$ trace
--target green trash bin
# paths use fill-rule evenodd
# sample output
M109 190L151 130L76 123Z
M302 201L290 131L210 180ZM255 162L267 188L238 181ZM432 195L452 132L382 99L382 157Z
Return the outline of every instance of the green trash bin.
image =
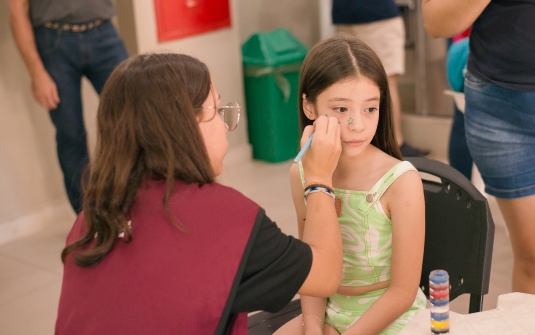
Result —
M245 94L248 122L249 142L253 145L253 158L270 162L280 162L295 157L299 148L298 101L297 91L300 67L309 49L285 29L278 29L273 31L256 33L245 42L242 48Z

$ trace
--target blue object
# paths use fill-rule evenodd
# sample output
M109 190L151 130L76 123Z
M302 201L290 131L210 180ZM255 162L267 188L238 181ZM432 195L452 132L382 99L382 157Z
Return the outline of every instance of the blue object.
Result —
M435 270L430 273L429 279L431 284L436 284L436 285L440 284L444 284L449 282L449 277L448 273L444 270Z
M314 136L314 132L307 141L296 157L295 156L294 163L300 162L299 161L302 157L306 151L310 146L313 138Z
M337 25L341 24L346 25L370 23L393 18L401 15L399 8L394 0L375 0L371 1L367 0L332 0L332 9L331 11L333 24Z
M447 78L450 85L453 90L457 92L464 92L464 73L465 71L469 53L469 38L465 38L461 40L456 42L451 45L448 51L446 65Z
M469 180L471 181L473 164L473 160L467 145L466 140L464 121L464 114L454 105L454 111L453 122L449 139L448 154L450 165L460 172Z
M431 315L431 319L437 321L444 321L449 319L449 313L433 313L432 311Z

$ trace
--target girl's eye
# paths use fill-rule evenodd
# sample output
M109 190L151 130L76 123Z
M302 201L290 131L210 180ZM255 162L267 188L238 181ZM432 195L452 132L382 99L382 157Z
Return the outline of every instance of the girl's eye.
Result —
M345 107L335 107L334 106L333 111L340 113L346 112L349 110Z
M370 107L364 110L369 113L373 113L378 110L376 107Z

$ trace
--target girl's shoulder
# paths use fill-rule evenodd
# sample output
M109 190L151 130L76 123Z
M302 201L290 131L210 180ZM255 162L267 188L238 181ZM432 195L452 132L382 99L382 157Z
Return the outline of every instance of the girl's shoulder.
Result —
M375 178L377 180L373 188L369 191L383 193L394 184L399 184L398 179L407 179L411 180L415 178L419 178L419 175L416 169L411 163L407 161L403 161L393 158L394 159L389 159L382 164L377 167L377 174ZM404 175L413 175L410 177L404 177Z
M402 161L394 157L393 157L378 149L377 149L371 157L370 161L371 171L375 171L374 175L376 180L378 181L387 177L401 168L405 169L406 163L410 164L410 163Z
M398 164L402 162L402 161L392 156L377 148L375 148L376 150L375 149L374 161L379 165L383 167L383 169L389 170Z
M389 185L385 188L384 196L384 200L388 202L391 201L403 201L403 200L411 197L423 195L423 186L421 178L417 169L408 161L399 161L387 172L387 173L383 179L384 183Z

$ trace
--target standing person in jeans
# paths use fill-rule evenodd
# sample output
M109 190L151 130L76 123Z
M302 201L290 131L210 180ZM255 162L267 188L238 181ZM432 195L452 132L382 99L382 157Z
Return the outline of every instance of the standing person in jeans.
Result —
M388 79L389 88L393 104L393 117L396 139L403 157L426 156L430 151L417 149L404 141L401 126L401 108L400 97L397 82L398 75L402 75L405 71L405 27L399 9L393 0L333 0L332 13L332 21L338 33L344 33L358 38L370 46L379 57L385 69Z
M83 171L89 160L86 133L83 120L81 94L81 78L86 75L99 95L111 71L128 56L123 43L110 20L116 13L111 0L8 0L11 26L16 43L31 76L33 94L37 102L48 110L55 127L58 157L63 174L66 191L71 205L77 213L81 210L82 187L81 182Z
M508 228L514 257L512 283L513 291L535 294L535 221L535 127L535 1L501 0L423 0L422 7L426 29L431 37L447 37L456 35L472 25L469 44L470 50L464 84L465 100L465 127L468 147L485 183L485 191L489 194L495 196Z

